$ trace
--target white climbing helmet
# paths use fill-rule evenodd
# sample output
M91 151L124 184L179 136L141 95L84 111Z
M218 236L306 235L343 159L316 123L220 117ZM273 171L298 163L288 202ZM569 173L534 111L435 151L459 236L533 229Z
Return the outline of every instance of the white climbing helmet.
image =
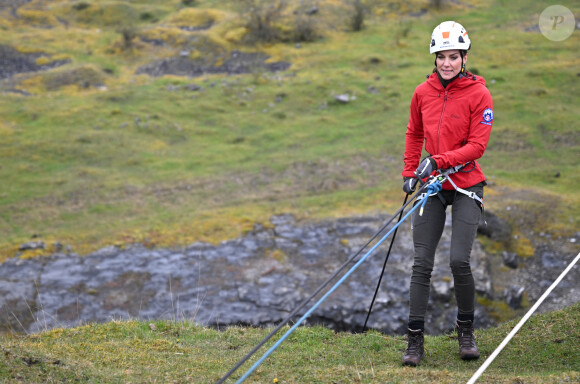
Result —
M439 24L433 31L430 46L430 53L432 54L441 51L455 49L464 50L466 51L470 49L471 43L466 30L462 25L453 21L446 21Z

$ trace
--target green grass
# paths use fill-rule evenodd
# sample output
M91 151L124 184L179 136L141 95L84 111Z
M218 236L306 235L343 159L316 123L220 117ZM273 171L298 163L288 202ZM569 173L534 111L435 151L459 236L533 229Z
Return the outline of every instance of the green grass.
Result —
M554 205L543 222L543 230L565 235L575 233L580 215L578 159L579 84L578 33L558 44L524 28L533 24L548 2L498 1L488 6L474 1L474 7L453 6L416 19L387 12L367 17L364 31L352 34L335 27L326 31L322 39L313 43L246 46L231 45L223 48L262 49L277 59L293 62L292 70L278 76L266 73L237 76L208 76L192 79L173 77L152 78L134 75L137 67L155 58L178 53L180 46L154 47L138 41L131 50L120 50L121 37L113 25L120 14L132 16L139 30L165 25L182 6L181 2L89 2L86 10L74 10L71 2L33 2L25 7L68 19L67 28L61 22L49 29L22 24L6 15L0 41L25 51L43 51L72 60L67 66L34 75L20 75L12 82L33 95L0 94L0 179L2 183L0 194L0 258L13 257L17 246L33 237L70 244L76 252L85 253L107 244L139 241L158 233L156 245L185 244L196 240L217 241L241 234L253 221L266 222L272 214L285 210L309 219L394 209L401 199L400 172L409 104L413 90L432 68L424 41L439 20L454 18L467 26L474 45L467 64L485 77L494 99L495 122L488 150L480 162L493 185L489 188L488 210L502 211L507 201L529 192ZM75 84L49 90L56 73L71 73L85 65L103 78L108 90L85 89ZM198 35L221 42L219 34L238 25L229 3L224 5L229 19ZM346 92L356 95L357 100L346 105L336 103L332 95ZM194 7L212 9L219 2L199 1ZM201 93L185 90L183 86L194 83L205 88ZM420 5L412 2L405 5L410 12ZM366 91L375 86L379 94ZM155 18L140 18L146 12Z
M70 382L107 383L119 382L212 383L219 379L269 333L268 329L232 327L222 331L205 328L188 321L121 322L115 321L101 325L92 324L72 329L55 329L38 334L1 337L0 379L4 383ZM482 356L478 361L463 361L459 358L457 340L453 335L427 336L425 341L426 355L419 368L401 367L400 360L407 343L403 336L386 336L374 331L364 334L337 333L322 327L300 327L285 340L245 382L252 383L324 383L348 382L369 383L383 382L396 383L449 383L466 382L516 325L518 319L503 324L497 328L476 331L477 342ZM580 321L580 303L559 311L532 316L482 375L477 383L548 383L577 382L580 378L580 354L578 325ZM288 328L285 328L234 374L229 382L245 373L253 364Z

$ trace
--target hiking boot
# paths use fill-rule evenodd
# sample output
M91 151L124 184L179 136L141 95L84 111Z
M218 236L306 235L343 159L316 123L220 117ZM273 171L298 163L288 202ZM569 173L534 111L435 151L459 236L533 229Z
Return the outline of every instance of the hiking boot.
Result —
M424 334L423 330L414 330L408 329L408 346L402 359L402 366L416 366L420 365L421 360L424 355Z
M473 322L468 320L466 321L459 321L458 319L456 328L458 334L459 350L461 359L466 360L477 359L481 356L476 345L475 340Z

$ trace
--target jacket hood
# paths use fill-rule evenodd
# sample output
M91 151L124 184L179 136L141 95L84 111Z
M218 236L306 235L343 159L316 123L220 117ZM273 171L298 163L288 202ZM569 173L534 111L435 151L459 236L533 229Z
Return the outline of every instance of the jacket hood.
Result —
M485 81L483 77L474 75L468 71L463 74L459 75L459 77L454 80L445 88L443 86L440 81L436 72L429 75L426 82L435 89L439 91L452 90L456 90L466 88L478 84L485 86Z

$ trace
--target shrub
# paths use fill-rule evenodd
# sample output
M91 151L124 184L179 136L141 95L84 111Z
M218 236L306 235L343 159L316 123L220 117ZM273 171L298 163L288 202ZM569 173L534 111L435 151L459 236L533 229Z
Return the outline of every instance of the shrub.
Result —
M148 12L144 12L140 14L139 19L142 21L153 21L155 20L155 16L152 13Z
M316 15L318 12L318 7L314 6L311 1L304 3L300 7L294 11L295 19L295 29L293 33L294 37L292 38L297 42L308 42L316 40L319 36L318 24L317 22Z
M363 28L366 9L361 0L352 0L353 12L351 19L351 27L353 31L359 31Z
M403 46L407 45L403 42L406 41L409 34L411 30L413 25L412 21L401 19L398 22L398 23L397 27L395 31L395 41L397 46Z
M89 3L82 1L73 5L72 8L77 11L81 11L89 7L90 5Z
M282 35L280 25L287 7L287 0L240 0L240 11L241 17L245 20L249 38L256 41L271 42L281 40Z
M438 10L442 8L442 6L443 0L430 0L431 6L436 9Z
M128 50L132 48L133 46L133 41L137 36L137 29L135 26L128 24L130 25L123 25L117 28L116 31L117 33L121 34L122 38L122 49L124 50Z

